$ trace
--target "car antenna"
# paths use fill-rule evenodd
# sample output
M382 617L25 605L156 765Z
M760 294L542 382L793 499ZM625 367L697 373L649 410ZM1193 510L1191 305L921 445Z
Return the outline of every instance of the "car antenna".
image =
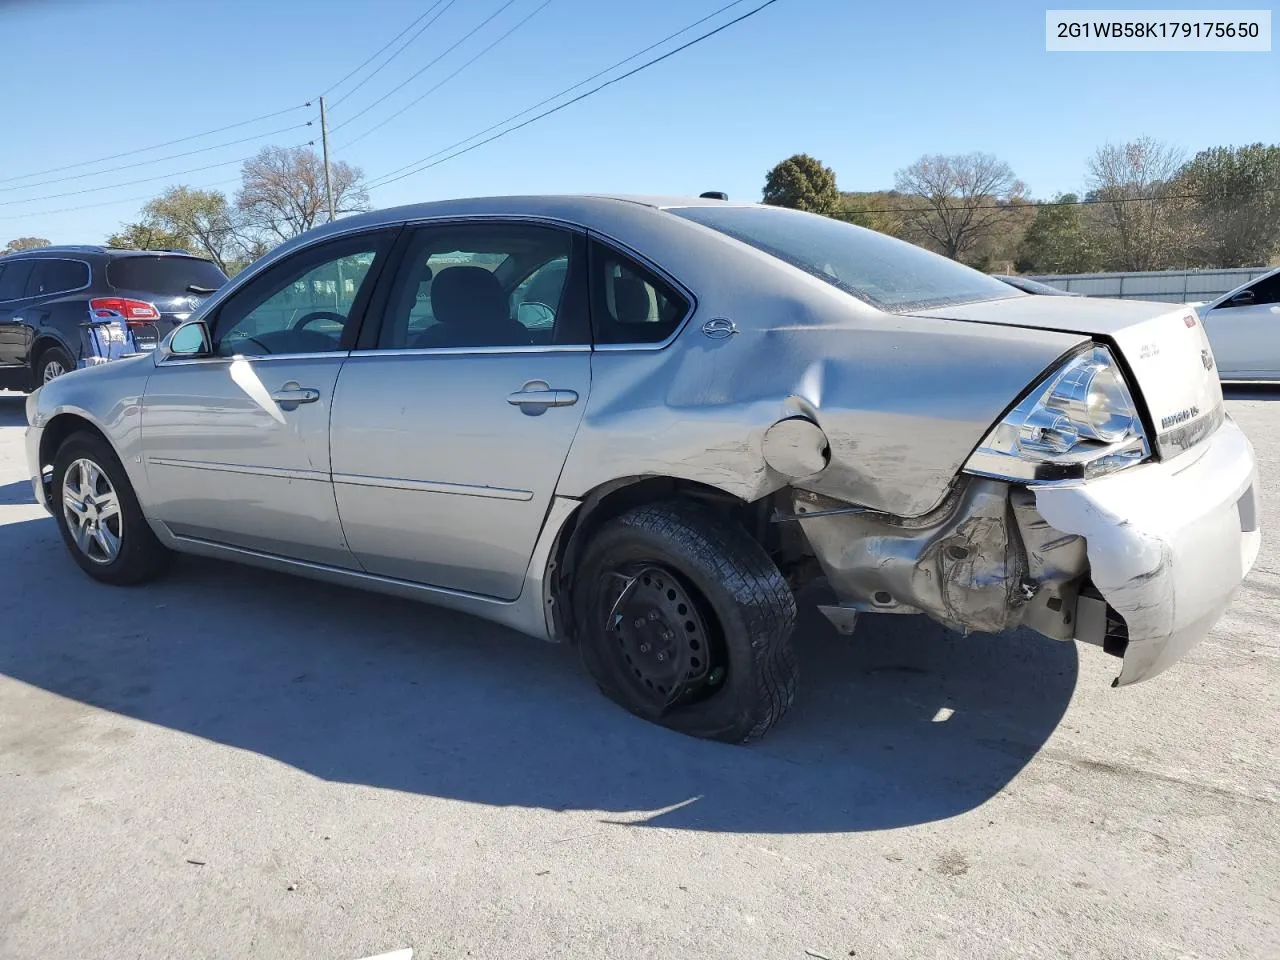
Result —
M729 199L727 193L716 191L710 191L699 194L700 198L726 201Z

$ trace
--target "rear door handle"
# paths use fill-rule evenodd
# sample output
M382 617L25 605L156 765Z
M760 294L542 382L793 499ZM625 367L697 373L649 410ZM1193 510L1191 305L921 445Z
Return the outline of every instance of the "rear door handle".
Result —
M570 406L576 403L578 399L577 391L570 390L543 389L526 389L510 394L506 400L510 404L519 406L542 407L553 407Z
M319 400L321 394L318 390L310 388L301 388L294 384L288 384L283 388L271 394L271 399L281 404L292 404L311 403Z

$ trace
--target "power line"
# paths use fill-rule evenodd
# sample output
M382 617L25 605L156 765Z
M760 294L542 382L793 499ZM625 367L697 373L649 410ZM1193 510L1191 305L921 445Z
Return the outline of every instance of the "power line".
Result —
M122 158L186 142L277 117L297 110L311 107L311 101L305 103L221 127L169 141L90 160L1 179L0 185L36 176L41 176Z
M729 9L742 3L745 0L732 0L711 13L600 71L519 112L443 149L388 172L375 180L369 187L381 186L378 182L418 164L424 160L429 160L503 126L545 105L554 101L578 88L603 76L717 16Z
M415 99L411 101L392 114L343 145L341 149L345 149L360 141L396 118L439 89L505 40L536 15L551 4L554 0L543 0L543 2L504 33L455 70Z
M81 195L167 179L241 163L251 159L256 155L250 155L244 157L180 171L129 181L56 194L17 200L0 201L0 206L9 206ZM294 146L313 145L313 140Z
M417 31L411 38L394 53L350 90L344 94L334 102L332 106L338 106L351 96L380 72L411 45L422 33L436 22L453 4L456 0L447 0L443 8ZM424 17L437 7L444 0L439 0L422 16Z
M322 95L327 96L356 74L397 41L432 11L443 0L438 1L416 18L389 42L384 45L368 58L342 78L323 91Z
M336 132L392 96L458 47L517 1L515 0L506 0L497 10L439 55L385 94L345 121L332 128L331 132Z
M10 213L0 213L0 220L10 220L22 218L49 216L57 214L66 213L149 200L154 199L154 194L137 196L50 210L41 211L34 213L29 212L16 214ZM236 177L206 185L205 187L197 188L206 190L232 183L240 182L240 178Z
M202 132L147 146L136 148L118 153L52 168L45 169L8 177L0 178L0 185L11 184L18 181L81 168L141 154L188 142L246 126L284 115L299 110L313 107L311 100L307 102ZM403 31L377 51L370 57L336 83L332 85L325 91L325 95L340 86L356 74L408 32L412 27L428 15L445 0L436 0L435 4L412 22ZM153 162L161 162L166 159L173 159L236 144L270 136L274 136L295 128L289 127L256 137L247 138L189 152L171 155L168 157L136 164L125 165L108 170L98 171L98 173L107 173L142 165ZM55 179L6 188L4 192L49 184L60 181ZM85 177L96 175L93 173L60 179L81 179ZM388 59L387 63L402 51L403 47L393 57ZM450 5L456 0L447 0ZM306 124L310 125L311 121Z
M5 193L65 182L93 177L194 155L279 135L294 130L303 129L312 125L312 120L265 133L179 153L90 172L14 186L0 187L0 193Z
M567 101L476 143L429 163L425 163L407 172L391 178L381 178L380 187L426 170L492 142L581 101L614 84L626 79L679 53L759 13L778 0L766 0L753 9L675 48L589 90ZM459 142L464 143L475 136Z

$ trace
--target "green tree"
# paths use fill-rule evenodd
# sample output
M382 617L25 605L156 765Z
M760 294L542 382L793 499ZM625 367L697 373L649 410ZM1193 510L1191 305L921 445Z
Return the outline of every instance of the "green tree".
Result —
M1208 266L1226 268L1266 264L1280 249L1280 146L1257 143L1239 148L1215 147L1200 152L1182 168L1178 176L1179 192L1194 197L1190 216L1195 228L1190 253L1195 260Z
M171 235L184 238L183 246L212 260L225 272L242 252L241 226L236 219L235 211L221 191L196 189L185 186L174 186L143 206L143 223Z
M1016 268L1021 272L1050 274L1088 272L1100 269L1100 258L1075 194L1059 194L1051 204L1036 206L1034 219L1024 235L1016 260Z
M841 211L843 206L833 170L807 154L797 154L777 164L767 175L763 196L764 203L826 215L834 215Z
M118 232L108 237L106 242L108 247L139 250L166 249L179 249L191 251L192 245L190 238L144 222L123 223Z
M2 251L0 249L0 255L4 255L51 245L49 240L37 237L21 237L12 240L7 243Z

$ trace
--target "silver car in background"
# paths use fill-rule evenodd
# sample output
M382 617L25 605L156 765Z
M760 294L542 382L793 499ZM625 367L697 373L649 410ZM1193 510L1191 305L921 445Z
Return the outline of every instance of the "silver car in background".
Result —
M1157 675L1207 634L1249 570L1259 549L1253 449L1226 413L1210 347L1193 310L1166 304L1026 295L998 280L889 237L816 215L705 198L518 197L427 203L347 218L285 243L218 292L151 354L73 373L46 385L28 401L27 448L33 483L80 568L104 583L138 584L162 573L173 551L219 557L442 604L506 624L538 638L574 643L600 689L635 714L690 734L737 742L764 735L790 707L798 683L792 645L796 590L823 577L831 589L824 613L845 633L865 614L924 614L960 632L1031 628L1058 641L1085 640L1123 658L1118 685Z

